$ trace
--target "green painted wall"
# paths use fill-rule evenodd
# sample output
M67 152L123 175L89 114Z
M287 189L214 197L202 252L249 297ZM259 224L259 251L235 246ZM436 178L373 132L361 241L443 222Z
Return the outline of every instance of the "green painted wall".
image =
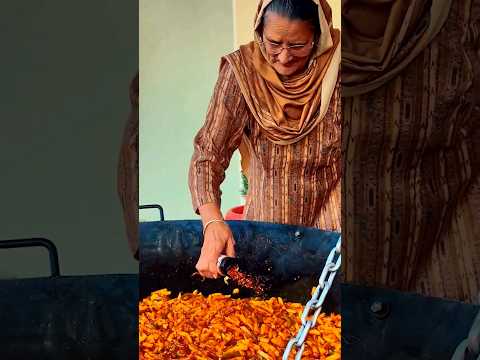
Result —
M193 137L203 124L208 105L218 73L219 60L221 56L233 50L233 31L232 2L225 0L194 0L182 1L160 0L140 0L140 160L140 204L155 203L163 205L167 219L190 219L197 218L192 209L187 179L190 160L193 150ZM239 159L236 154L232 160L223 185L222 210L225 211L240 203L240 186ZM140 220L156 219L156 213L145 210L140 213Z
M95 0L77 1L50 0L46 1L9 1L2 3L2 20L0 33L2 81L0 88L0 120L0 239L42 236L52 239L58 246L61 269L65 274L121 273L138 271L138 263L133 260L128 249L119 200L116 193L116 167L122 132L129 110L128 85L138 66L138 5L135 1ZM17 276L37 276L49 274L45 250L0 250L0 277Z

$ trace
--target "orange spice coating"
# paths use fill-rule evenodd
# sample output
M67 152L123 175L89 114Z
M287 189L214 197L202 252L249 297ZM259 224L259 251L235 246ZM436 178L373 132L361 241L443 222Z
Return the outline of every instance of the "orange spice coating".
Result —
M241 272L238 266L234 266L228 270L227 274L229 278L239 285L248 289L252 289L257 296L262 295L265 289L264 286L259 279L252 276L253 275L246 274Z
M172 299L168 290L164 289L152 293L150 297L144 299L139 305L139 360L166 359L215 360L228 359L232 360L249 359L272 360L281 358L288 341L296 335L301 324L300 317L303 308L303 304L286 302L279 298L264 300L254 298L244 299L232 299L230 295L212 294L206 297L196 291L186 294L182 294ZM319 317L316 325L308 334L302 360L333 360L340 359L340 338L341 318L338 314L327 315L322 313ZM294 358L295 351L292 351L290 359Z

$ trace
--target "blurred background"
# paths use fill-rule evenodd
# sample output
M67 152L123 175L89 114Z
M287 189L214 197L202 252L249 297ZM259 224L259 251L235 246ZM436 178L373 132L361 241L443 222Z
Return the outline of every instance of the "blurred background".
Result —
M123 130L130 110L129 85L138 68L138 4L134 1L116 1L112 0L72 2L50 1L7 2L2 4L0 40L2 44L1 67L3 71L2 76L0 117L2 124L0 132L0 240L28 237L47 237L57 244L62 274L126 273L138 272L138 263L132 259L127 243L120 204L116 190L117 162ZM49 274L47 251L40 248L36 250L0 250L0 277L40 276Z

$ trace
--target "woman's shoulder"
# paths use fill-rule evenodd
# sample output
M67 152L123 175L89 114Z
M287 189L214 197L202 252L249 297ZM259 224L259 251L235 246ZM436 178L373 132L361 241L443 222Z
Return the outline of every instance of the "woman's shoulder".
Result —
M220 61L219 72L219 79L223 79L231 81L235 81L235 76L233 67L229 60L224 56L223 56Z
M217 87L222 90L218 93L226 99L232 97L236 98L241 95L242 97L240 88L237 77L238 75L231 61L224 56L221 58L217 82Z
M222 57L220 61L220 73L225 72L229 72L227 73L233 72L234 65L242 62L240 50L238 48L237 50L223 56Z
M240 48L237 49L231 52L224 55L223 58L235 58L240 57L241 53L240 55Z

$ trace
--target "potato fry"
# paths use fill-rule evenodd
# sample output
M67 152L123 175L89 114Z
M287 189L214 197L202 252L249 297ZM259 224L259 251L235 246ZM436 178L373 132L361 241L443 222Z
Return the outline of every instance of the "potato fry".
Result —
M252 299L233 299L229 295L215 294L204 296L197 291L182 294L172 299L167 288L153 293L139 304L139 360L162 359L190 359L194 360L249 359L272 360L281 359L287 342L296 335L301 324L300 317L303 310L302 304L288 302L283 299L275 297L268 300ZM327 315L322 313L318 318L315 328L310 331L305 342L305 349L302 360L332 360L340 359L341 350L340 335L341 317L337 314ZM295 352L293 350L290 359L294 358Z

